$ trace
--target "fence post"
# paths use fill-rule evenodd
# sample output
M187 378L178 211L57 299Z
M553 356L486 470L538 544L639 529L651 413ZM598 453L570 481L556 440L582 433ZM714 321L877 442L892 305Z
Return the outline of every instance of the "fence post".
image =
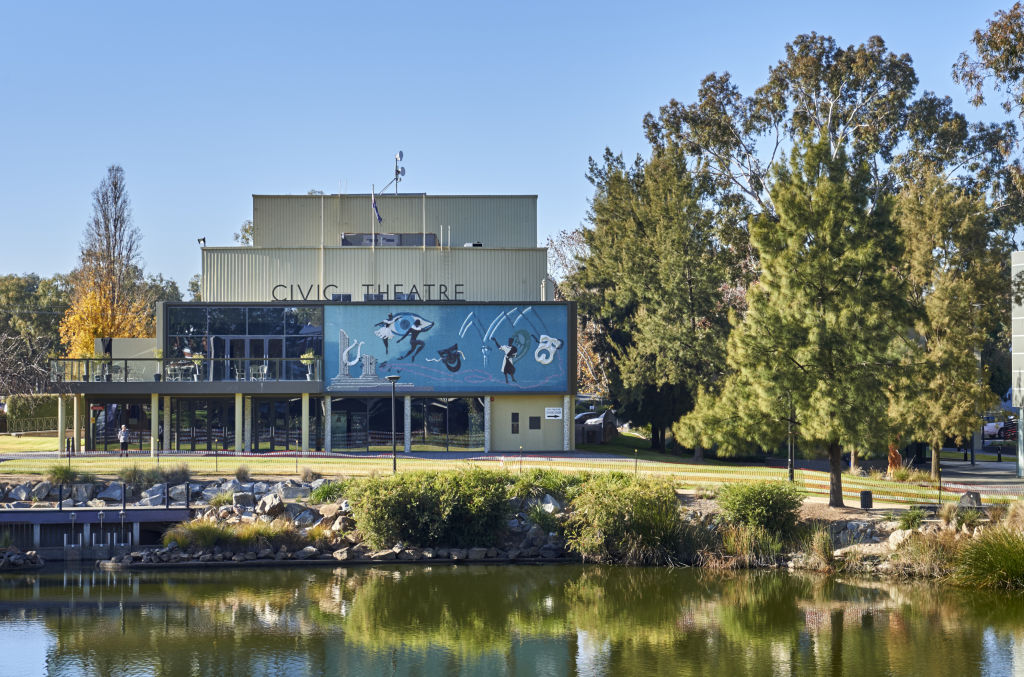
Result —
M634 449L634 471L635 477L638 477L638 449Z

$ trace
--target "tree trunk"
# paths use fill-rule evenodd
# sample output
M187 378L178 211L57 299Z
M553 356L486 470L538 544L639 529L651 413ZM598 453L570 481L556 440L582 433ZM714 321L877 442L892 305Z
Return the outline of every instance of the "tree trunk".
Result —
M829 506L834 507L845 507L843 500L842 485L842 447L836 442L830 442L829 447L830 475Z
M929 445L931 450L932 457L931 462L931 478L938 481L940 469L940 461L941 443L938 445ZM972 439L969 443L973 443Z
M857 475L857 467L856 448L851 447L850 457L850 466L849 470L851 475Z
M898 449L897 443L894 441L890 441L888 448L888 468L887 472L891 478L894 472L902 468L902 457Z
M694 448L693 460L696 462L704 462L704 450L701 444L697 444Z
M663 443L661 435L661 428L653 423L651 429L651 448L656 451L663 452Z

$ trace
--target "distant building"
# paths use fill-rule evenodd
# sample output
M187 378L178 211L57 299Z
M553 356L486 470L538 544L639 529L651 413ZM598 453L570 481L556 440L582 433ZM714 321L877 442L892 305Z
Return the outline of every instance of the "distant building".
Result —
M116 449L118 427L128 425L144 448L168 450L305 451L351 452L391 448L391 383L384 377L397 374L399 446L407 450L556 451L574 448L572 417L575 394L575 305L553 301L544 248L536 247L536 196L465 196L381 195L376 198L381 221L374 216L369 195L253 196L254 246L202 247L202 303L168 303L157 306L157 338L97 341L98 358L54 361L54 380L63 381L85 422L87 449Z

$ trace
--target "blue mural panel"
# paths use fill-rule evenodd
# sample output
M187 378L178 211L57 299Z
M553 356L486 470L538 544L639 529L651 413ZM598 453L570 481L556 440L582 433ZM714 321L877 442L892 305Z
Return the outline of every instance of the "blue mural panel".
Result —
M332 392L377 393L391 390L386 375L399 374L398 390L405 394L436 393L509 393L566 392L570 354L567 305L495 304L465 304L435 305L418 303L386 305L354 304L324 306L325 389Z

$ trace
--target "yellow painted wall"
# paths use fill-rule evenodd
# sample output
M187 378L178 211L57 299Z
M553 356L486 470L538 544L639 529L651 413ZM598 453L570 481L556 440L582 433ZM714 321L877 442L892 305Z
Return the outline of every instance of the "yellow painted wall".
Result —
M547 420L544 416L546 407L563 407L563 395L548 395L546 396L495 396L491 404L491 416L492 452L518 452L521 445L524 451L561 451L563 447L563 420ZM511 416L513 412L519 412L519 434L512 434ZM529 425L529 416L540 416L540 430L530 430ZM563 412L563 417L573 412Z

